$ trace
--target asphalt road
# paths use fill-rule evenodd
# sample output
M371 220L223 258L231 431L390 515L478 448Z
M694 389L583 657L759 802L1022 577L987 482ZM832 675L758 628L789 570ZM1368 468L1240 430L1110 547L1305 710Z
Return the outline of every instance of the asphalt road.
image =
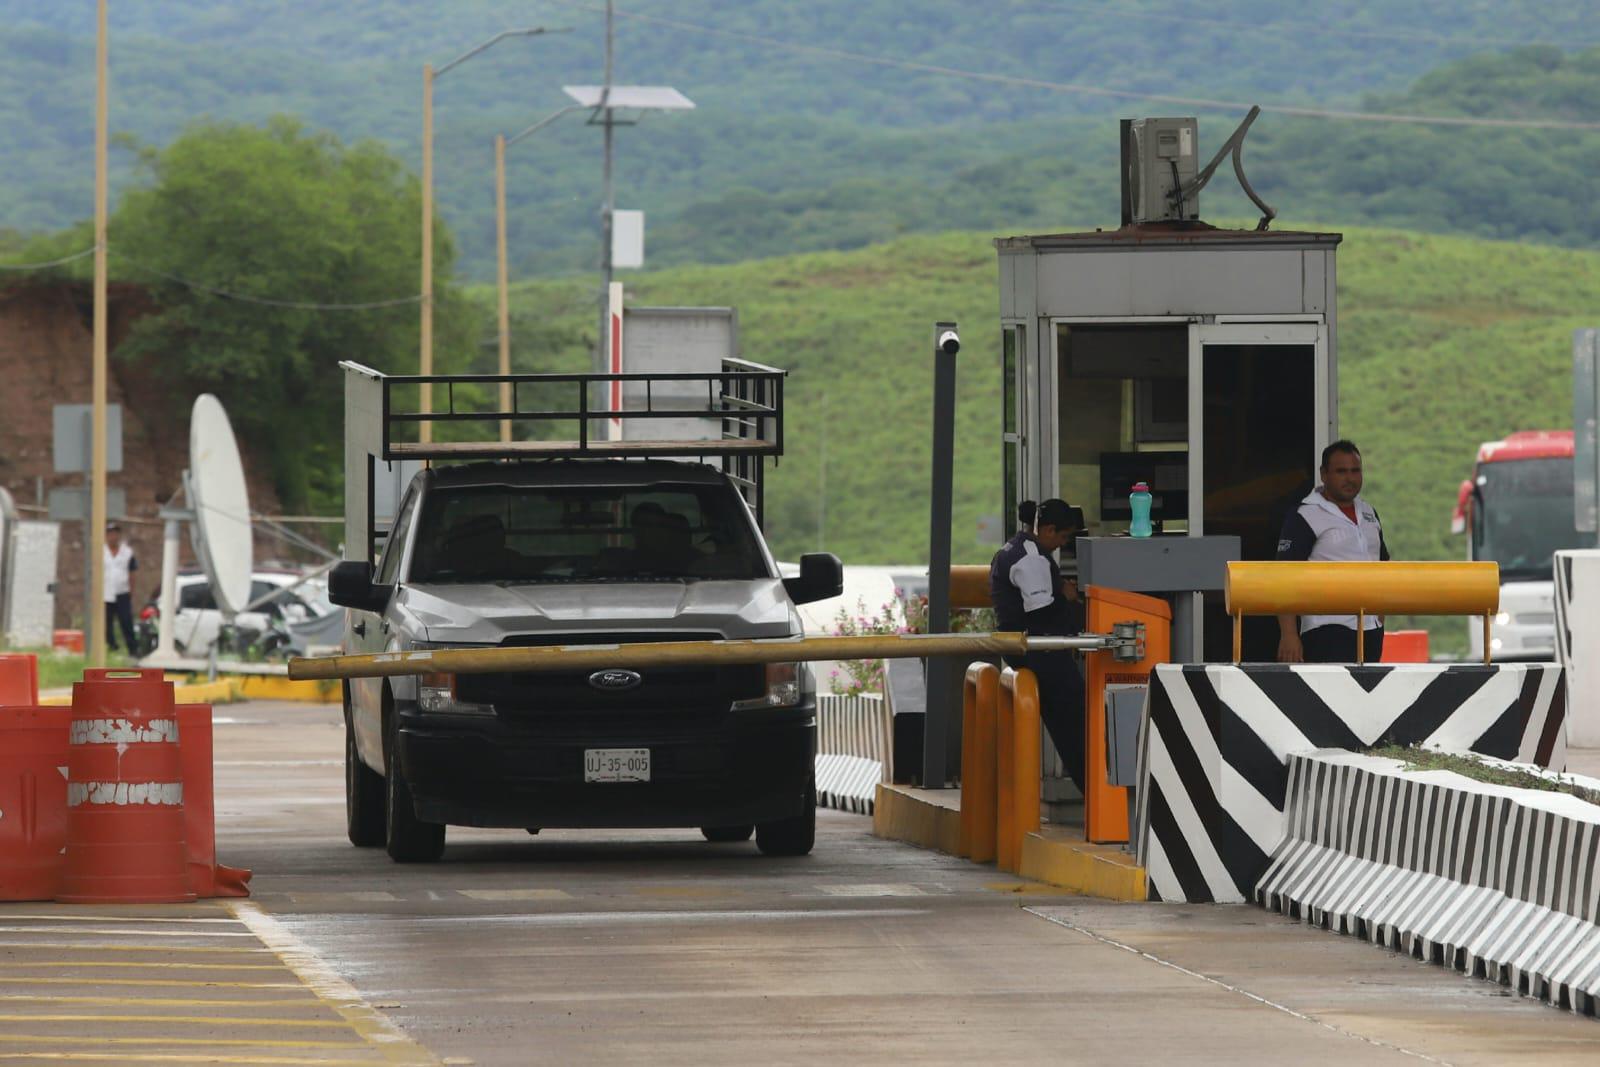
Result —
M257 702L217 709L218 838L223 861L255 869L249 903L77 910L43 905L0 905L0 1060L47 1055L86 1062L342 1063L1102 1063L1106 1062L1259 1063L1600 1062L1600 1024L1507 995L1502 989L1251 908L1106 904L1049 891L946 856L875 839L865 818L825 812L812 857L766 860L749 844L709 845L695 832L452 831L442 864L398 867L379 850L356 850L344 840L338 709Z

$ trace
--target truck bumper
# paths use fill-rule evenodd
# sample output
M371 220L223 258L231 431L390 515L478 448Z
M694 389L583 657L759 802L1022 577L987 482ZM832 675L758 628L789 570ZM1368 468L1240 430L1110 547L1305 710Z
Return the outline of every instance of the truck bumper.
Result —
M816 751L815 706L809 702L797 708L730 713L715 722L684 730L662 715L655 724L581 732L566 723L518 722L491 716L424 715L414 710L400 710L397 737L399 764L414 797L416 815L425 821L480 827L596 828L693 827L756 823L798 815L806 807ZM651 755L650 782L584 782L584 751L596 748L649 748Z

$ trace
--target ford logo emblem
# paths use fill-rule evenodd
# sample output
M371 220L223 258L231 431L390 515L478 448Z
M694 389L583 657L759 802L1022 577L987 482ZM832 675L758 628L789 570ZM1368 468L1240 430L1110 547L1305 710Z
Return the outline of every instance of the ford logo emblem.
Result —
M615 692L629 690L641 684L642 676L638 672L621 669L607 669L592 673L588 679L590 686L599 690Z

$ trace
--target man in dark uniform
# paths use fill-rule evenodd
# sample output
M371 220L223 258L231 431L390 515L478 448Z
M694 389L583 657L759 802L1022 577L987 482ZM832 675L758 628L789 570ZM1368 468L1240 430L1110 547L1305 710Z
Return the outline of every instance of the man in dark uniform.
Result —
M991 563L990 592L1001 631L1021 631L1033 635L1073 636L1083 630L1082 606L1072 597L1051 554L1066 545L1082 527L1081 513L1061 499L1048 499L1037 506L1035 531L1021 530L996 555ZM1008 666L1032 669L1039 683L1041 719L1074 783L1084 789L1085 709L1084 683L1073 653L1057 652L1007 658Z

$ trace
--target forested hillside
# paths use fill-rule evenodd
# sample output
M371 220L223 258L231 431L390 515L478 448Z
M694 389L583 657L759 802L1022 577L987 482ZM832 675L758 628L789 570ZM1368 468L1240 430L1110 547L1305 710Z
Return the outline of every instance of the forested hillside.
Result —
M1102 95L1103 90L1273 104L1600 122L1600 33L1581 5L1509 0L1463 5L1434 0L1343 0L1300 12L1260 0L1219 0L1201 13L1170 1L1126 2L914 0L906 3L637 0L618 9L618 79L678 86L700 105L691 115L654 116L618 135L618 203L649 211L648 255L653 263L724 261L810 249L850 248L903 233L1112 221L1116 116L1199 112L1203 146L1216 146L1243 110ZM256 120L287 112L349 140L376 137L416 166L422 63L440 64L499 29L536 23L571 33L505 42L438 82L438 177L443 215L458 236L465 276L492 277L491 143L566 104L560 85L598 80L601 67L600 3L457 0L446 8L416 0L238 0L121 0L113 5L113 128L142 143L163 146L196 117ZM1585 245L1600 237L1595 192L1600 133L1456 129L1301 119L1269 113L1256 125L1246 155L1253 181L1291 219L1319 217ZM50 230L89 214L93 5L0 0L1 93L0 228ZM597 261L599 134L570 115L516 147L509 158L513 265L518 275L592 269ZM1246 206L1224 175L1208 198L1208 214L1240 214ZM131 174L132 154L119 152L119 188ZM947 73L909 70L875 61L946 67ZM1051 84L1004 83L949 71Z

